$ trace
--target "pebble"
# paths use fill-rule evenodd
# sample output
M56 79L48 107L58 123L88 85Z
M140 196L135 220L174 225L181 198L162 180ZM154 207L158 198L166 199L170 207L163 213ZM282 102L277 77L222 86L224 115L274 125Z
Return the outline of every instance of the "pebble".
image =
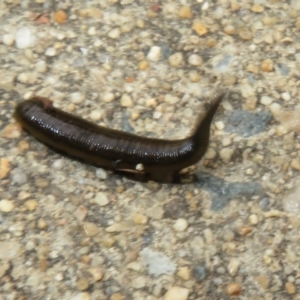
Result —
M148 220L148 217L142 214L136 213L133 218L134 223L136 224L143 225L147 224Z
M67 21L68 17L66 13L64 11L60 10L56 12L53 15L53 19L56 23L60 24L63 24Z
M111 92L107 92L103 94L101 98L101 100L107 103L111 102L115 100L115 95Z
M251 11L258 13L260 13L264 11L264 7L260 4L256 3L257 4L253 4L251 7Z
M192 71L189 71L188 75L190 80L193 82L199 82L201 80L201 76L199 72L195 70L190 70Z
M285 101L290 101L291 100L291 96L289 92L285 92L281 94L282 99Z
M170 65L170 66L175 67L177 68L181 66L183 62L183 57L182 53L178 52L176 53L175 53L169 57L168 61Z
M79 291L84 291L88 289L90 285L90 284L87 278L83 277L83 278L78 279L76 283L76 286Z
M151 60L149 61L157 62L159 61L161 57L162 51L161 47L157 46L152 46L149 51L147 55L147 59Z
M250 224L255 225L257 225L259 222L258 216L255 214L253 214L249 216L249 220Z
M201 282L206 279L207 275L207 271L205 267L201 265L195 265L192 270L192 273L194 277L197 282Z
M0 159L0 179L2 179L7 178L11 170L11 165L8 159L4 157Z
M91 111L90 116L91 120L94 121L98 121L102 118L103 114L104 113L100 110L96 109L96 110Z
M20 256L22 253L23 252L20 244L16 242L6 241L2 241L0 244L0 259L3 260L12 260Z
M94 280L94 282L98 282L102 280L104 278L104 274L103 273L99 268L92 268L88 269L88 271L92 276Z
M3 212L9 212L13 211L15 207L13 202L9 200L4 199L0 201L0 211Z
M267 96L262 96L260 99L261 104L266 105L264 106L270 105L273 101L273 99L271 97Z
M226 288L226 293L230 296L237 296L241 294L242 292L242 287L240 286L241 285L235 282L231 282L233 283L229 283Z
M33 199L29 199L31 200L27 200L24 204L24 206L27 210L31 211L34 211L37 207L38 206L38 202L35 200Z
M84 98L85 98L84 94L83 94L79 92L74 92L70 94L70 99L74 104L78 104L82 102L83 102Z
M237 34L237 32L236 27L230 24L226 25L224 28L224 32L228 35L233 35Z
M97 235L99 231L99 230L96 224L89 222L85 222L83 226L84 231L86 235L90 237L93 236Z
M252 227L246 225L242 225L237 228L237 233L241 236L245 236L252 232Z
M297 188L297 189L290 193L286 196L283 199L283 207L285 211L291 213L299 215L300 211L300 188Z
M100 206L107 206L105 205L109 204L109 200L107 196L102 192L98 192L95 197L94 200L94 202Z
M180 7L178 12L178 16L181 18L189 19L192 18L192 11L190 7L186 5L184 5Z
M232 157L233 156L235 152L235 148L230 148L229 147L221 149L220 153L219 153L222 160L227 163L231 161Z
M193 55L190 55L188 59L188 63L193 66L199 66L203 64L203 60L202 59L199 55L195 54L191 54Z
M29 48L34 46L36 42L36 38L35 36L30 29L31 28L25 27L21 27L23 28L18 29L16 33L15 39L16 47L19 49L24 49Z
M2 43L8 46L12 46L13 45L15 41L15 37L11 34L4 34L2 37Z
M121 34L121 32L119 28L115 28L111 30L110 30L107 35L109 38L114 39L119 39L119 38Z
M186 300L188 299L189 291L188 289L176 286L172 286L174 287L170 287L164 297L164 300Z
M193 24L192 29L200 36L204 36L208 31L208 30L204 25L197 21L196 20Z
M293 295L291 294L295 294L296 290L296 286L292 283L290 282L286 282L285 284L285 288L288 294Z
M182 267L178 270L177 275L177 276L186 281L190 280L191 278L192 273L190 268L188 267Z
M75 295L70 298L70 300L90 300L91 298L90 294L88 293L80 293L76 295Z
M182 232L186 230L188 226L188 223L186 219L180 218L179 219L178 218L173 226L174 230L178 232Z
M76 220L82 221L86 218L88 211L86 207L81 205L82 206L79 206L74 212L74 216L78 219Z
M127 94L123 94L120 100L121 106L124 107L133 107L133 101L131 97Z
M237 273L239 269L240 265L240 260L236 258L232 258L229 263L227 268L228 272L231 276L236 276Z
M46 49L45 54L45 55L49 57L53 57L57 55L57 50L55 49L56 48L50 47Z
M21 126L17 123L13 123L11 124L10 124L5 127L4 128L1 133L1 136L8 139L15 139L20 137L21 135L22 130Z
M270 59L266 59L262 61L261 66L261 70L264 72L272 72L274 69L273 61Z
M104 169L100 168L99 167L96 171L96 174L97 178L101 179L99 180L103 180L107 179L107 173Z
M143 71L149 68L149 64L148 61L144 60L143 60L139 62L138 67L139 70Z
M48 67L46 61L42 60L38 60L40 61L36 62L35 66L35 70L40 73L45 73L47 71Z
M269 281L268 277L267 277L264 275L260 275L255 278L259 286L264 289L267 289L269 285Z

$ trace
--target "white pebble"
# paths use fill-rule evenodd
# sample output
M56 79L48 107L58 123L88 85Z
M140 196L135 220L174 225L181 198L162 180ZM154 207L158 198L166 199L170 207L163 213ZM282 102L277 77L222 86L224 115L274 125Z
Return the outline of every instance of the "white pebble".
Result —
M108 37L113 39L117 39L119 38L121 33L119 28L115 28L108 32Z
M225 162L230 162L231 159L235 151L235 149L233 148L231 148L227 147L229 148L224 148L220 151L220 155L221 159Z
M114 94L110 92L107 92L103 94L101 98L103 100L101 101L107 102L111 102L115 99L115 95Z
M266 106L271 104L273 101L273 99L271 97L267 96L262 96L260 100L261 104L266 105Z
M78 92L73 92L75 93L71 93L70 98L73 103L77 104L81 103L84 99L84 95L82 93Z
M88 35L91 36L95 35L96 33L96 28L94 27L90 27L87 32Z
M47 63L43 60L38 61L35 65L35 68L37 72L41 73L45 73L47 70Z
M109 200L106 195L102 192L98 192L96 195L95 200L94 198L94 202L100 206L106 206L109 202Z
M63 159L58 159L54 161L52 165L53 168L59 170L63 168L64 167L64 163Z
M186 219L180 218L179 219L178 218L173 226L174 230L178 232L182 232L186 230L188 226L188 221L187 223Z
M240 265L240 261L236 258L232 258L229 263L228 266L228 271L231 276L235 276L237 273Z
M173 67L177 67L181 66L181 65L183 62L183 57L182 53L178 52L170 56L168 60L170 65Z
M107 173L104 169L100 168L99 167L96 171L96 174L97 178L102 179L100 180L105 180L107 177Z
M249 216L249 222L253 225L257 225L259 221L258 218L259 217L255 214L253 214Z
M94 121L99 121L102 117L102 111L100 110L93 110L90 114L90 118Z
M126 94L123 94L120 101L121 101L121 106L124 107L131 107L133 106L133 102L130 96Z
M57 52L55 48L51 47L50 47L46 49L45 54L47 56L52 57L57 55Z
M35 36L28 27L21 27L16 33L15 39L16 45L17 48L22 49L28 48L32 47L35 43L36 42L36 38Z
M152 46L149 51L147 55L147 58L151 61L152 61L156 62L160 60L161 56L161 48L158 46Z
M14 205L13 202L5 199L3 200L1 200L0 203L0 211L3 212L10 212L14 209Z
M13 45L15 40L13 35L11 34L4 34L2 38L2 43L8 46L12 46Z
M283 99L283 100L288 101L292 100L291 99L291 96L289 92L283 92L285 93L281 93L283 94L281 95Z
M189 291L188 289L176 286L172 286L174 287L170 287L166 294L165 293L164 300L186 300L188 299Z
M193 66L199 66L203 63L202 59L199 55L195 54L191 54L193 55L190 55L188 59L188 63Z

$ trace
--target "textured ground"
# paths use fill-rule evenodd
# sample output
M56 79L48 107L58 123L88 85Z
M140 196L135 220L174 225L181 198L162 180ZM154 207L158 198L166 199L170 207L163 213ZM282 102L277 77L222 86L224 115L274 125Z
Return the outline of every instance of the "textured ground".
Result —
M300 107L299 103L300 79L300 1L226 1L173 1L93 0L89 1L1 0L0 5L0 225L0 299L49 299L94 300L145 299L149 300L244 299L251 300L300 299L300 218L300 150ZM210 147L204 159L195 166L196 183L179 185L136 182L58 154L40 143L17 127L12 116L16 104L35 94L51 98L56 106L99 124L147 136L175 139L186 136L190 131L200 111L205 110L206 97L220 86L226 86L229 91L217 114L212 127Z

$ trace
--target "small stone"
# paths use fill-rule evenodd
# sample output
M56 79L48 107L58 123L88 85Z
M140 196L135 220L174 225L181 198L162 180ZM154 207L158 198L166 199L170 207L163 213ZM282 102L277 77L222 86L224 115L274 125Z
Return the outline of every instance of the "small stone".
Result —
M75 295L70 298L70 300L90 300L91 298L90 294L88 293L80 293L76 295Z
M191 54L193 55L190 55L188 59L188 63L193 66L198 66L202 65L203 61L201 57L200 56L196 54Z
M103 101L107 103L111 102L115 100L115 96L114 94L110 92L107 92L103 94L101 98L102 100Z
M43 219L39 219L37 223L37 227L40 229L43 229L47 228L47 224L45 220Z
M35 70L40 73L44 73L46 72L48 67L47 68L47 63L43 60L38 61L35 65Z
M13 211L14 207L15 207L13 202L5 199L4 199L0 201L0 211L3 212L9 212Z
M11 170L11 165L8 159L4 157L0 159L0 179L6 179L9 174Z
M191 269L188 267L182 267L182 269L181 267L177 273L177 276L186 281L190 280L191 278Z
M145 60L143 60L139 62L138 67L139 70L143 71L149 68L149 63Z
M100 110L96 110L98 109L94 110L90 113L90 116L91 120L95 121L99 121L102 117L102 111Z
M162 51L161 47L157 46L152 46L149 51L147 55L147 58L151 61L155 62L159 61L161 57L161 53Z
M228 35L233 35L237 34L237 32L236 27L230 24L226 25L224 28L224 32Z
M17 123L13 123L11 124L10 124L5 127L4 128L1 133L1 136L5 138L12 139L19 138L21 135L22 130L21 126Z
M264 289L267 289L269 285L269 279L264 275L260 275L255 278L259 286Z
M291 295L291 294L295 294L296 290L296 288L294 284L290 282L286 282L285 284L285 288L287 292L287 293Z
M94 236L98 234L99 230L96 224L88 222L85 222L83 226L84 231L87 236Z
M273 99L271 97L267 96L262 96L260 99L261 104L266 105L264 106L270 105L273 101Z
M237 296L241 294L242 293L242 289L240 285L238 283L232 282L233 283L229 283L226 288L226 293L230 296Z
M220 152L220 156L223 161L226 162L230 162L235 152L235 149L233 148L223 148Z
M127 298L125 296L119 293L115 293L111 295L110 300L124 300Z
M290 213L297 214L297 216L300 212L300 188L298 188L284 197L283 202L283 207L285 211Z
M102 192L98 192L96 195L95 199L94 197L94 202L100 206L107 206L105 205L109 204L109 200L106 195L107 194L105 194Z
M142 270L142 266L140 262L135 261L130 263L129 263L126 267L131 270L133 270L137 272L140 272Z
M74 212L74 216L78 219L76 220L82 221L86 218L88 211L86 207L81 205L82 206L79 206Z
M65 23L67 21L68 17L66 13L64 11L60 10L56 12L55 12L53 16L53 19L56 23L61 24Z
M93 7L89 7L91 8L82 9L78 11L78 14L82 17L88 18L89 17L97 19L99 19L103 17L103 14L101 10L97 8Z
M258 216L255 214L253 214L249 216L249 222L253 225L257 225L259 222Z
M76 286L79 291L84 291L88 289L90 285L88 279L86 278L80 278L78 281L77 279Z
M198 21L195 21L193 24L192 29L200 36L201 36L205 35L208 31L208 29L202 24Z
M105 180L107 177L107 172L104 170L100 168L96 170L96 174L97 178L102 179L100 180Z
M37 207L38 206L38 202L35 200L33 199L29 199L31 200L27 200L24 204L24 206L27 210L31 211L34 211Z
M205 158L209 160L210 160L214 159L217 155L217 151L213 148L208 148L208 149L205 154Z
M291 162L291 167L296 170L299 171L300 171L300 159L298 158L294 158Z
M121 33L121 32L119 28L116 28L112 29L112 30L107 33L109 34L107 34L109 38L114 39L118 39L120 37Z
M238 33L239 37L243 40L249 41L247 40L252 40L253 36L252 32L246 27L241 27L243 28L239 28Z
M51 47L50 47L46 49L45 54L45 55L49 57L53 57L57 55L57 52L55 48Z
M97 32L95 27L93 26L89 28L87 32L88 35L91 36L95 35Z
M103 237L103 238L101 242L104 247L109 249L110 248L115 244L116 240L111 236L107 236Z
M285 92L281 94L282 99L285 101L290 101L291 100L291 96L289 92Z
M170 287L166 294L165 293L164 300L186 300L188 299L189 291L188 289L176 286L172 286L174 287Z
M178 52L170 56L168 60L170 65L173 67L177 67L176 68L182 65L183 61L183 57L182 53Z
M251 8L251 11L258 13L260 13L264 11L264 7L262 5L255 3L257 4L253 4Z
M257 74L259 73L259 67L252 63L251 63L249 64L248 64L246 69L248 70L246 71Z
M178 16L181 18L190 19L192 16L192 11L190 7L186 5L182 5L184 6L181 6L178 12Z
M82 102L83 102L84 98L85 98L84 94L83 94L79 92L75 92L70 94L70 99L73 103L78 104Z
M104 275L99 268L91 268L87 270L89 271L88 272L92 275L95 282L98 282L102 280L104 276Z
M14 44L15 40L14 36L11 34L4 34L2 37L2 43L8 46L12 46Z
M178 232L182 232L186 230L188 226L188 221L187 223L186 219L180 218L179 219L178 218L173 226L174 230Z
M136 224L143 225L147 224L148 220L148 217L142 214L140 214L136 213L133 218L134 223Z
M16 33L15 39L16 47L19 49L25 49L34 46L35 42L36 42L36 38L35 36L28 27L21 27Z
M199 82L201 80L201 76L199 72L195 70L190 70L192 71L189 71L188 75L190 80L193 82Z
M249 226L246 225L242 225L237 228L237 233L242 236L245 236L252 232L252 228Z
M274 68L273 61L271 59L267 59L263 61L262 60L261 67L262 71L265 72L270 72L274 70Z
M3 260L12 260L16 258L21 255L22 251L21 245L19 243L15 242L5 241L1 241L0 246L0 259Z
M240 264L240 263L239 259L235 258L232 258L229 263L227 269L228 269L228 273L232 276L235 276L237 274Z
M133 106L133 102L131 97L127 94L123 94L120 101L121 102L121 106L124 107L131 107Z

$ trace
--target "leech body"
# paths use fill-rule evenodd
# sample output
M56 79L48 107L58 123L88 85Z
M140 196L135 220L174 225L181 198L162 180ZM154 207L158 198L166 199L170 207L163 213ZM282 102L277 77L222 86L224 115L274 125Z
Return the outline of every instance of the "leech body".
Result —
M222 91L211 97L209 109L206 114L200 118L192 134L187 138L176 140L156 139L143 137L125 132L99 126L83 119L53 107L52 101L46 98L38 97L34 97L17 105L14 116L24 129L32 135L44 143L68 154L100 166L118 171L128 172L132 172L149 179L161 182L172 182L178 174L180 170L194 164L200 160L205 153L208 147L211 123L217 109L224 95ZM142 170L137 170L136 165L142 165Z

